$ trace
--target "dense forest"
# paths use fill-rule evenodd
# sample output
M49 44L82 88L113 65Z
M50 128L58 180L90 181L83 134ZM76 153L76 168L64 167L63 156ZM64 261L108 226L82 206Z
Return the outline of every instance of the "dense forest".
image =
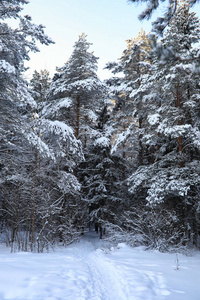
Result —
M22 77L25 70L24 61L28 60L30 51L38 52L38 42L48 45L54 42L45 34L43 25L35 26L29 16L22 17L20 13L26 0L3 1L0 4L0 182L0 240L10 246L12 251L20 250L41 252L58 244L67 245L79 239L90 229L95 229L99 236L114 242L125 242L132 246L144 245L149 248L155 248L161 251L168 251L184 247L200 247L200 52L199 48L200 36L200 21L194 12L190 12L190 5L188 1L180 3L161 36L156 32L148 34L141 30L137 37L127 40L127 45L117 62L108 62L105 68L112 72L113 77L103 81L97 77L98 59L90 49L91 44L84 33L79 36L71 54L51 79L47 70L35 71L29 83ZM19 20L19 27L13 30L5 21L11 18Z

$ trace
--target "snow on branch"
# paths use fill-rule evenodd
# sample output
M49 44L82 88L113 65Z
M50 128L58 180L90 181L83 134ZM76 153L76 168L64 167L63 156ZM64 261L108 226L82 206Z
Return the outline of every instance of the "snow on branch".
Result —
M130 136L131 132L130 128L131 127L127 128L127 130L123 132L118 134L117 138L113 147L112 148L111 153L115 153L113 152L117 151L118 147L119 147L127 141L127 140Z
M3 60L0 60L0 72L3 73L15 74L15 67L11 65L7 61Z
M48 157L54 160L55 158L54 154L49 148L47 144L43 142L39 136L33 132L26 133L25 130L23 133L26 138L30 144L31 144L36 147L39 152L44 156Z
M70 149L71 153L76 154L78 153L78 156L82 157L83 156L82 151L81 144L79 140L77 140L75 136L72 128L63 122L57 120L53 121L45 119L43 119L42 121L41 119L41 124L45 130L47 130L57 136L59 140L69 142L69 151Z
M180 125L171 126L168 127L164 120L158 127L156 131L165 135L166 136L171 136L173 138L179 138L177 137L185 135L189 132L187 131L191 131L192 127L190 124Z
M90 91L100 90L99 89L99 88L107 90L107 88L105 84L104 84L99 80L95 78L87 78L89 79L82 80L78 80L73 83L70 84L70 88L72 87L76 89L77 89L77 92L80 88L82 90L86 89Z
M57 135L63 136L62 137L62 139L66 140L70 137L69 136L75 139L75 136L73 135L73 131L71 127L60 121L54 120L56 121L53 121L44 119L41 121L43 125L44 125L53 133Z
M108 138L104 137L99 137L101 138L97 138L94 143L94 146L102 147L102 148L106 147L110 147L110 140Z
M51 115L58 112L60 110L64 108L67 109L70 107L71 107L72 101L72 99L68 97L64 97L66 98L61 98L60 100L56 100L56 101L53 106L51 102L49 105L45 106L43 110L42 111L42 115L47 115L51 114Z
M32 23L31 22L31 17L26 15L26 16L18 18L20 19L19 31L20 30L22 30L24 35L25 33L27 36L31 36L42 44L48 45L54 43L52 39L47 36L44 32L44 30L45 26L41 25L36 25ZM37 47L35 46L34 50L36 50L37 52Z
M60 171L59 174L60 178L58 182L58 187L65 193L72 193L72 191L80 191L81 187L81 185L78 181L76 177L70 173L67 173L63 171Z
M150 125L154 125L158 124L158 123L160 119L160 116L157 112L156 114L150 115L147 117L148 122Z

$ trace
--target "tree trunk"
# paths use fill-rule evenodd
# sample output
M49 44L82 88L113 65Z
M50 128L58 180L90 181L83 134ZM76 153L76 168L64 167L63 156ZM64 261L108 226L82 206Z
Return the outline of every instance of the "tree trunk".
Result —
M35 165L34 178L33 195L32 212L32 216L31 233L31 253L33 250L34 239L35 233L35 210L36 194L36 184L37 168L37 151L36 149L35 156Z
M155 147L153 144L151 148L152 156L151 155L152 159L152 164L154 164L155 160L155 155L154 157L155 151Z
M183 147L183 141L182 136L179 136L178 139L178 149L180 157L179 166L181 168L183 167L183 163L181 159ZM177 87L177 95L176 93L177 99L177 106L179 110L181 108L180 93L180 85L178 82ZM182 125L181 118L178 120L178 124L179 126Z
M100 227L100 239L102 239L103 235L103 229L101 225Z
M99 224L95 223L95 232L98 233L98 225Z
M75 136L78 140L79 132L79 128L80 114L80 97L78 94L77 98L76 109L76 131Z
M140 87L141 83L141 72L139 64L137 64L137 68L138 82L138 87ZM141 59L140 53L137 57L137 58L140 63Z
M143 163L143 146L141 141L141 137L143 136L139 135L139 165L142 165ZM139 127L141 130L142 126L142 118L140 118L139 121Z
M28 242L29 228L29 220L30 222L29 217L29 206L28 204L27 213L26 228L25 238L25 242L24 251L28 251Z

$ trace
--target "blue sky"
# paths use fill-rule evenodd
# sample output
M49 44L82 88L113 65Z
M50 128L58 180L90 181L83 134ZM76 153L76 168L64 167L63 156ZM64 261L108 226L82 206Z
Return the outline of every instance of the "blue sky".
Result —
M31 59L26 66L30 66L30 70L26 73L29 80L33 70L40 70L46 68L53 76L56 66L61 67L69 58L73 50L73 46L79 35L83 32L87 34L89 42L93 43L91 49L95 55L99 57L99 67L98 74L102 80L110 75L108 71L102 70L105 65L108 61L114 61L118 59L126 46L125 40L136 36L142 27L148 33L151 28L151 23L158 13L154 15L152 20L140 22L137 17L145 6L138 5L128 3L127 0L39 0L28 0L31 2L24 6L23 14L29 14L32 18L34 23L46 25L46 33L55 41L56 45L44 46L39 46L41 53L31 54Z
M79 35L83 32L86 32L88 41L92 43L91 49L95 55L99 57L99 66L98 75L102 78L109 77L108 71L101 71L108 61L113 61L119 58L126 45L125 40L136 36L142 26L148 32L150 29L150 22L139 22L137 17L142 8L129 3L125 0L43 0L30 0L30 3L24 6L23 14L29 14L32 18L34 23L38 24L42 24L46 26L46 32L56 43L55 45L45 46L39 46L41 53L31 54L31 61L26 64L32 68L27 73L28 78L34 69L39 70L46 68L53 76L56 66L61 67L67 60L70 56L73 50L73 46Z

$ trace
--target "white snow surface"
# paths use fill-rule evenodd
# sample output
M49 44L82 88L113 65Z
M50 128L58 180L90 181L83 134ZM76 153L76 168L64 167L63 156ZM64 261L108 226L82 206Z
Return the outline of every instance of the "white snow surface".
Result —
M25 300L31 299L38 300L200 300L200 253L196 253L191 256L186 256L179 254L164 254L157 251L145 251L143 247L132 248L124 244L120 244L116 247L108 247L108 243L101 241L95 237L93 232L93 234L88 235L79 242L64 248L57 248L55 252L37 254L21 252L17 253L9 253L9 249L2 245L0 247L0 299Z

